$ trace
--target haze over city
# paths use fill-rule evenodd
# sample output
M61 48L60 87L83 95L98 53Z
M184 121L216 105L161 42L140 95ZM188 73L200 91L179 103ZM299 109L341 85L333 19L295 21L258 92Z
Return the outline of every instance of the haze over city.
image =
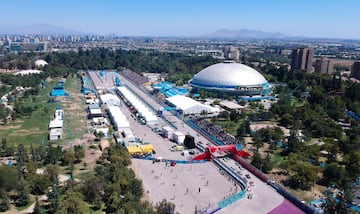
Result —
M278 32L290 36L301 36L321 38L343 38L360 39L360 29L354 26L354 22L360 19L358 11L360 2L355 0L342 1L330 0L312 1L308 0L298 1L265 1L260 0L252 1L218 1L208 0L192 1L188 0L180 1L168 1L162 0L148 1L144 0L128 1L104 1L85 0L73 1L67 0L57 1L32 0L34 1L8 1L2 2L2 8L9 8L2 11L0 25L2 34L11 33L18 27L27 26L39 23L43 23L80 32L97 34L102 35L113 34L125 36L197 36L223 29L234 30L247 29L268 32Z

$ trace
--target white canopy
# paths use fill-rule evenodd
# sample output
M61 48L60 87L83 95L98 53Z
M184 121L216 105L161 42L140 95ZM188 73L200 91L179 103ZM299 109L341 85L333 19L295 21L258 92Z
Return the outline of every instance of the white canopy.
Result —
M203 104L191 98L181 95L176 95L166 99L167 101L168 102L180 109L185 115L190 114L199 114L203 112L204 111L208 113L209 114L217 112L219 112L219 109L208 105Z

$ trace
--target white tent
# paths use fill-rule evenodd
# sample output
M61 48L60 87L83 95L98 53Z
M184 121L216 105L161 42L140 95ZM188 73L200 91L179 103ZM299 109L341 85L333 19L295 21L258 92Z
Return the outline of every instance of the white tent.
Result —
M120 86L122 87L118 87L119 92L131 103L139 114L145 119L147 123L152 125L158 123L158 119L157 118L153 113L143 102L124 86Z
M55 119L50 121L49 125L49 129L58 128L62 128L63 126L63 120L62 120L55 118Z
M120 100L117 95L111 94L102 94L104 95L100 95L100 99L102 104L104 105L111 106L119 106L120 104Z
M169 103L174 106L175 106L181 110L184 115L193 114L199 114L203 112L206 112L207 114L211 114L219 112L219 109L208 105L203 104L191 98L181 95L176 95L166 99L168 103Z
M111 121L113 124L115 130L120 130L120 131L127 128L130 128L130 125L126 117L121 111L119 107L115 106L108 106L108 110Z

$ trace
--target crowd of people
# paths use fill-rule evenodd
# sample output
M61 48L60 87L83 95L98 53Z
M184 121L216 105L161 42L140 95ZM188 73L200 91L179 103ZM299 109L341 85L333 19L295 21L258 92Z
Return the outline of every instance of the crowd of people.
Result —
M139 85L142 85L146 83L147 81L148 83L148 79L145 77L129 69L125 69L122 73L123 75L134 82Z
M198 119L194 121L194 122L205 131L224 143L225 144L236 144L240 142L233 136L225 132L222 128L222 127L215 125L209 121L205 119Z

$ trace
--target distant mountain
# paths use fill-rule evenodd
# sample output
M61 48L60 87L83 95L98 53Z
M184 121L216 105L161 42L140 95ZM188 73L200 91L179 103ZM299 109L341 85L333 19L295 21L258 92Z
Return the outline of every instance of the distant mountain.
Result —
M90 33L85 33L81 31L70 29L54 26L49 24L39 23L38 24L34 24L25 26L2 25L0 25L0 34L23 34L54 35L86 35Z
M232 39L276 39L291 38L292 36L287 35L277 32L267 32L252 30L245 29L237 30L233 30L221 29L211 33L207 33L200 36L200 37L207 38L211 38Z

